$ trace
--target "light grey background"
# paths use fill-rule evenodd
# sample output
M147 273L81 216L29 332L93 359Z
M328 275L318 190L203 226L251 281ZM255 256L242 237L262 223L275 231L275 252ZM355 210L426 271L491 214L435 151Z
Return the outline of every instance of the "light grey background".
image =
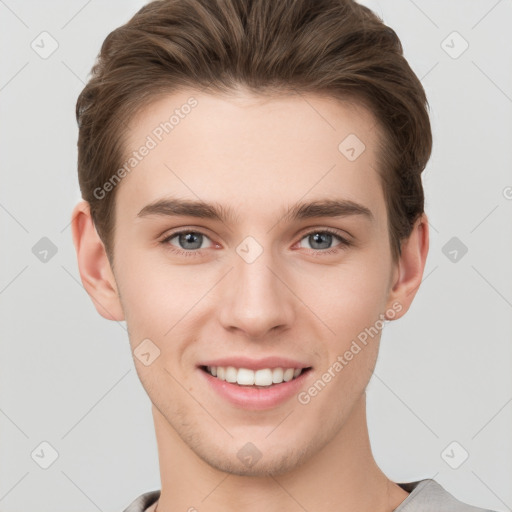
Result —
M98 315L80 282L69 226L71 208L80 198L76 174L76 142L75 103L105 36L135 13L144 2L133 0L60 0L41 2L34 0L0 0L0 163L1 167L0 214L2 237L0 288L0 512L120 511L142 492L160 488L157 454L149 402L134 369L124 323L109 322ZM374 9L400 35L409 62L424 84L430 104L434 138L434 153L425 173L426 209L431 225L431 246L422 286L407 316L386 326L377 367L368 389L368 410L371 441L378 464L398 483L432 477L462 501L500 511L512 510L512 269L512 0L378 0L362 2ZM31 250L42 237L49 238L58 251L44 263ZM47 470L40 467L52 450L41 442L48 442L59 456ZM466 254L447 244L454 236L469 249ZM470 457L456 469L451 468L465 453ZM51 50L54 39L59 47L49 56L40 54Z

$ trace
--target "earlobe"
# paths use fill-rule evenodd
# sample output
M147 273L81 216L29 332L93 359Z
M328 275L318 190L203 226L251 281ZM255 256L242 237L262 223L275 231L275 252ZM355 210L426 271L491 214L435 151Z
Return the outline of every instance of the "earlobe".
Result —
M92 300L99 314L108 320L123 321L124 317L114 276L103 243L98 235L90 213L89 203L81 200L73 209L71 222L73 241L77 255L78 266L82 283Z
M397 275L391 289L388 300L388 307L396 306L393 309L398 313L392 318L397 319L404 315L408 310L412 302L421 283L429 247L429 229L427 216L424 212L421 217L416 220L410 235L402 244L401 254L398 265L398 270ZM398 309L397 304L401 305Z

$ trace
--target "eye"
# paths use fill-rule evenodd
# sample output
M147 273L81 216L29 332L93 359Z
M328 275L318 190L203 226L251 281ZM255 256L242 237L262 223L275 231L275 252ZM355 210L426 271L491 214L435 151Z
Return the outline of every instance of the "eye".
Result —
M202 243L210 238L198 231L187 230L174 233L169 236L162 241L163 244L167 244L173 253L174 252L187 255L197 254L198 250L206 248L211 246L204 247ZM177 238L178 248L171 241Z
M308 233L301 239L300 246L303 247L302 243L304 240L311 245L311 248L316 252L328 251L329 253L338 252L340 247L347 247L351 245L349 241L337 233L336 231L324 228L315 230ZM333 239L337 239L338 243L333 247L332 245ZM328 250L333 249L335 250Z

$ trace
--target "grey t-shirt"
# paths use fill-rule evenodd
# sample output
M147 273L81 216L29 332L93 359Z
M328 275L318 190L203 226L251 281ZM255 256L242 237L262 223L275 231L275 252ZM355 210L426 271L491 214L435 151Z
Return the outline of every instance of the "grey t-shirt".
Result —
M408 497L396 508L394 512L495 512L490 510L476 507L469 505L458 500L433 479L426 479L408 483L397 483L401 488L410 493ZM154 510L154 506L160 496L160 491L156 490L150 492L144 493L131 503L123 512L149 512Z

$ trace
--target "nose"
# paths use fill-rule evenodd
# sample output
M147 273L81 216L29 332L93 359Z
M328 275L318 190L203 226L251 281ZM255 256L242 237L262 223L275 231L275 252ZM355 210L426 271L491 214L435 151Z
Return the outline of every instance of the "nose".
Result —
M234 268L223 282L224 289L222 295L223 299L220 312L220 322L227 331L242 333L247 339L262 339L272 331L279 332L291 327L295 319L295 309L297 301L289 287L286 271L272 259L271 250L264 250L260 256L254 261L248 262L238 255L234 256Z

